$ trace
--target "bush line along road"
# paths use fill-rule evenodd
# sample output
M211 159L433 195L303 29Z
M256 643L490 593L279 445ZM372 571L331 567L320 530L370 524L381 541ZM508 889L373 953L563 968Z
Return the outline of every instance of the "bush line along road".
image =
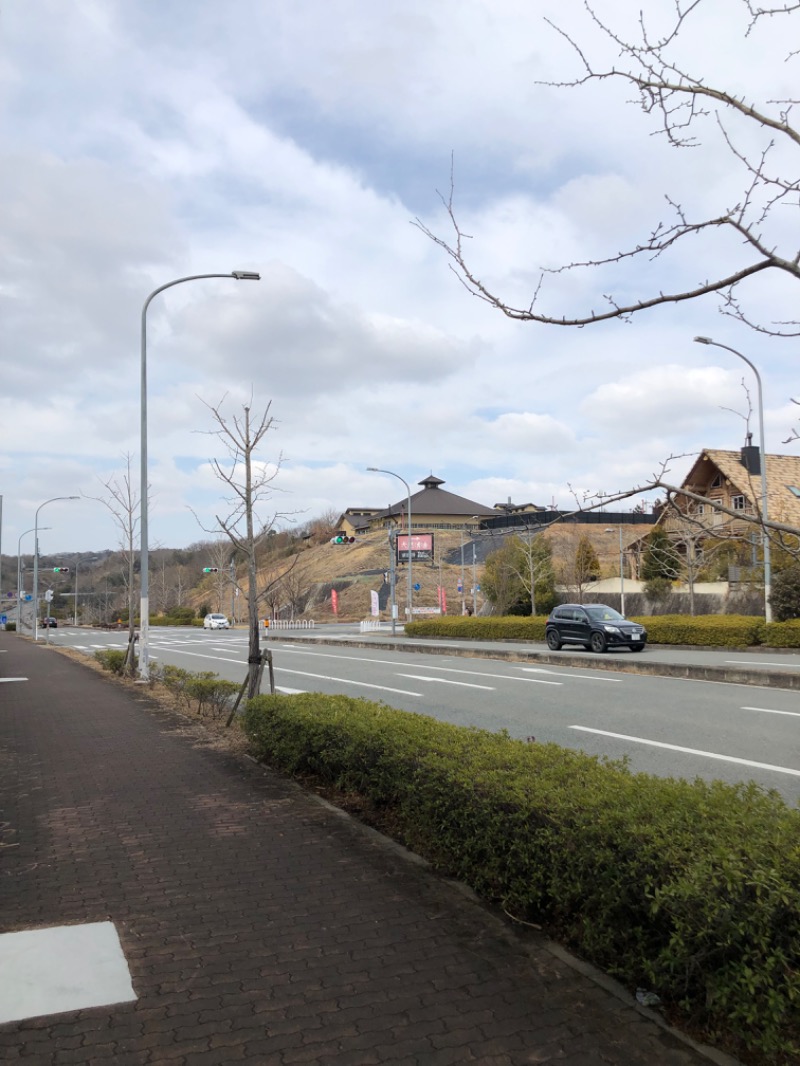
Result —
M597 669L599 657L583 652L580 668L557 664L563 653L551 654L543 664L533 652L528 662L508 662L493 658L491 646L483 648L486 658L462 657L457 646L435 655L405 651L398 647L365 647L354 626L319 627L312 641L276 633L268 639L274 653L276 687L283 693L307 691L365 697L461 725L470 725L492 730L506 729L512 737L547 742L617 759L627 757L633 770L668 776L737 782L754 780L766 789L776 789L791 805L800 800L800 709L797 692L764 686L714 683L628 673L608 667L658 662L694 661L738 668L800 674L800 654L760 649L758 653L737 650L682 650L649 647L644 657L621 651L617 657L602 656L603 670ZM194 671L213 671L228 680L241 682L247 658L247 636L244 629L211 633L191 628L151 628L154 660ZM65 628L51 633L50 640L92 654L101 647L124 647L124 634Z

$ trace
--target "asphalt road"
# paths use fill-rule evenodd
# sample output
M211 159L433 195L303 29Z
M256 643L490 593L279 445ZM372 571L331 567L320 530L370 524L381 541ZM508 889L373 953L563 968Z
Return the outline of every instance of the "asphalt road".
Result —
M795 691L637 675L591 668L592 656L587 655L585 668L547 666L444 654L435 656L396 649L355 647L345 640L335 645L295 641L273 632L269 642L274 658L276 685L281 692L316 691L364 697L459 724L495 730L505 728L513 737L534 739L617 759L627 757L633 769L663 776L715 778L731 782L754 780L764 787L778 790L792 805L800 801L800 701ZM248 636L244 630L206 632L196 629L150 629L151 654L154 662L170 662L190 670L211 670L233 681L244 678ZM124 647L124 634L61 627L48 633L50 641L91 653L99 647ZM731 652L704 653L726 658Z

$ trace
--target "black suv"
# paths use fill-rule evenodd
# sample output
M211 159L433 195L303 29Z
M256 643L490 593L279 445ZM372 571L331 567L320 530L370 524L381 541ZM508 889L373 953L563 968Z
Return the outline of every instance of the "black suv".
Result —
M605 652L608 648L627 647L636 652L641 652L647 643L647 630L642 626L626 619L614 609L602 604L563 604L552 611L546 623L546 641L551 650L558 650L565 644L579 644L597 653Z

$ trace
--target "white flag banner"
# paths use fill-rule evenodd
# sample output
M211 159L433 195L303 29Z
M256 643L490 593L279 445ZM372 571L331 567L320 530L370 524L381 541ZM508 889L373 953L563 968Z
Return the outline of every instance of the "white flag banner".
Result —
M378 592L375 590L371 590L371 615L377 617L379 614L379 601Z

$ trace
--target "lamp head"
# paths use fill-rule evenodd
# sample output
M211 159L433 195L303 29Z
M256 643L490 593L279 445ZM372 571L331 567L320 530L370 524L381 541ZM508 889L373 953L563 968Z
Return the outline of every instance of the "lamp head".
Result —
M702 336L694 336L694 342L709 345L714 343L712 339L708 337Z
M257 281L261 280L260 274L256 272L246 271L233 271L231 276L237 280L246 280Z

